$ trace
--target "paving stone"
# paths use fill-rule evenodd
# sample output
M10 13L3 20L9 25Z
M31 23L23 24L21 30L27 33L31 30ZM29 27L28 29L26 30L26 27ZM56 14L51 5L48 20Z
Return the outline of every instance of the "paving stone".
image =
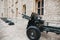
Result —
M14 23L17 25L10 26L5 23L2 21L0 21L0 26L1 24L0 29L0 40L29 40L27 36L26 35L26 31L27 23L28 21L24 19L20 19L22 20L17 21L17 23ZM41 33L41 37L40 40L60 40L60 35L58 35L54 33L49 32L47 35L45 31Z

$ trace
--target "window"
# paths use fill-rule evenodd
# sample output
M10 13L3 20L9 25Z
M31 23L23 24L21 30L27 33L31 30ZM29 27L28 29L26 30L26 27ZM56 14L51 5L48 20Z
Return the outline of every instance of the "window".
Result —
M44 0L39 0L38 3L38 14L40 15L44 15Z

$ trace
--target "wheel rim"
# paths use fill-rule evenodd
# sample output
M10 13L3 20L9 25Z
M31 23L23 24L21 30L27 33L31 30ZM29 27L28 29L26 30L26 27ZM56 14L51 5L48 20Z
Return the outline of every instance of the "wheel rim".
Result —
M36 39L37 38L37 34L36 30L32 29L30 29L30 31L29 29L27 33L31 40L32 39Z

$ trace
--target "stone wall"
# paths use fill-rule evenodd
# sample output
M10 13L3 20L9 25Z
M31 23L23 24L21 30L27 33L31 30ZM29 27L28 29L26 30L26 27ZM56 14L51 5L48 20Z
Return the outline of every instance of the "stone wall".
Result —
M2 3L0 4L1 6L0 7L1 12L0 12L0 16L2 16L3 15L3 17L8 17L8 18L12 18L13 19L13 18L17 18L18 17L19 19L22 18L22 14L23 14L23 5L26 5L26 15L30 16L32 12L36 12L36 9L35 9L35 4L37 4L35 3L35 0L4 0L4 1L0 1L0 3ZM44 0L44 14L42 18L45 20L49 22L59 22L60 21L60 0ZM16 8L18 8L17 13L16 13ZM2 4L2 5L1 4ZM3 14L2 14L3 13ZM17 15L16 15L17 14Z
M0 0L0 17L3 17L4 9L4 1Z
M50 22L60 22L60 15L59 17L60 13L60 0L45 0L44 3L45 1L44 8L45 8L44 11L44 15L43 19Z
M44 15L45 20L50 20L48 21L54 20L52 21L56 20L54 21L60 21L59 14L60 16L60 0L45 0L45 6L44 4L45 8L44 6L45 10Z

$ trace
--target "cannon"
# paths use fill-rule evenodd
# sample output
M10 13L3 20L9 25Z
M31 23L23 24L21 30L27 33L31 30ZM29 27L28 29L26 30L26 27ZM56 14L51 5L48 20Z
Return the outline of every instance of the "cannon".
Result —
M26 17L22 17L29 20L27 25L27 28L26 28L26 34L27 34L27 36L30 40L39 40L41 36L41 32L46 31L47 34L48 32L53 32L57 34L60 34L60 27L53 27L53 26L48 26L48 22L47 25L44 25L44 20L41 20L41 17L34 13L31 14L31 17L29 17L27 15L22 15ZM27 18L26 18L27 17Z

